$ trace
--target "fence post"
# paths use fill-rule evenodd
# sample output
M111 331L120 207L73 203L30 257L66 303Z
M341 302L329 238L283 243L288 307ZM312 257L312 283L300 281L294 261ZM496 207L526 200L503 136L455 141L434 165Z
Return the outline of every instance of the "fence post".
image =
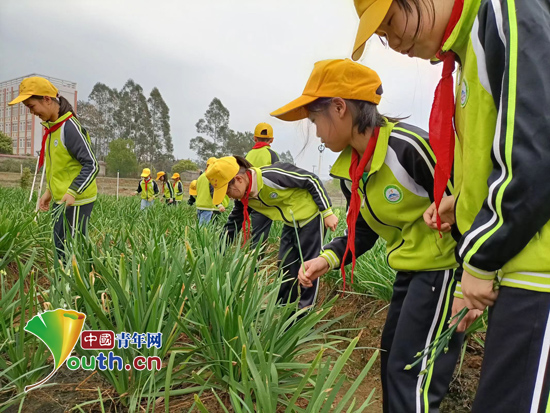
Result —
M119 175L119 170L117 170L117 189L116 194L117 200L118 202L119 196L119 179L120 173Z

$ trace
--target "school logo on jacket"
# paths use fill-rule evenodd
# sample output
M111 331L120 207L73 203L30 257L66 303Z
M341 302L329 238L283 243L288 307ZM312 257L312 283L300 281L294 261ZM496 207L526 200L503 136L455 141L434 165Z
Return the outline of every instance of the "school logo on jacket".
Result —
M389 185L384 188L384 196L387 201L392 204L396 204L400 202L403 198L403 194L401 190L398 186L394 185Z
M57 147L58 145L58 140L56 140L58 139L54 140L54 147Z
M275 192L271 192L269 195L270 198L273 199L278 198L279 195Z
M464 108L468 100L469 93L469 89L468 84L465 78L462 79L461 87L460 102L462 107Z

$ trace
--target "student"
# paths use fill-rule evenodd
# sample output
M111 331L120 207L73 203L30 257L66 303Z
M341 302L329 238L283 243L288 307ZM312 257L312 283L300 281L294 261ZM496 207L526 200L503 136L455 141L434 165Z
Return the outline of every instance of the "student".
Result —
M189 198L187 202L188 205L190 206L194 205L196 201L197 191L197 180L194 180L190 183L189 188Z
M348 231L324 247L320 256L305 263L306 271L300 270L299 279L303 285L310 286L321 276L332 269L341 268L345 283L344 265L352 263L352 281L356 257L371 249L380 236L386 241L387 263L397 271L393 294L381 340L381 371L384 412L437 411L449 385L460 350L462 336L455 336L447 354L440 356L427 374L429 378L422 393L420 391L423 377L418 374L425 369L426 361L407 372L403 368L414 361L416 353L424 348L443 331L449 318L454 288L453 272L457 265L454 256L455 242L449 232L440 234L424 224L423 214L433 201L433 174L435 159L425 132L417 127L381 116L377 108L382 92L381 80L373 70L347 59L324 60L316 63L301 97L272 113L278 119L293 121L308 118L317 127L317 135L332 152L341 152L331 169L330 176L340 180L341 189L348 202ZM446 195L450 195L450 184Z
M272 126L267 123L260 123L255 127L254 134L254 140L255 144L247 154L245 158L253 166L258 168L270 165L280 161L279 156L270 146L274 138ZM261 239L266 240L268 239L272 221L265 216L253 210L249 210L252 226L252 245L255 246ZM233 224L228 221L228 226Z
M196 202L197 214L199 221L199 225L207 224L211 221L214 211L225 212L225 207L223 204L223 200L214 206L212 196L214 189L210 184L205 173L202 173L197 180L197 189ZM212 157L207 160L205 172L217 159Z
M282 284L278 297L282 303L293 302L298 298L299 288L297 278L301 263L295 229L296 224L298 231L300 244L304 260L310 259L318 254L321 248L325 227L335 230L339 219L332 212L330 200L322 183L317 176L287 163L281 163L256 169L245 159L239 156L219 158L205 173L214 189L213 202L217 205L225 196L242 202L236 204L231 213L233 221L242 223L246 241L249 235L251 222L248 213L248 207L265 215L272 220L282 221L285 225L282 232L278 257L282 262L282 268L286 272L284 279L289 281ZM318 289L318 283L314 282L310 288L301 288L299 309L314 305ZM228 236L234 237L234 233Z
M63 256L66 230L65 219L73 236L76 228L86 235L87 226L97 194L96 176L99 170L99 166L92 149L89 135L80 123L70 103L58 93L58 89L47 79L40 77L24 78L19 87L19 96L9 102L10 106L21 102L35 115L40 118L45 129L40 152L39 167L45 163L46 189L39 202L39 208L44 211L48 210L53 200L53 209L64 208L64 213L60 214L54 224L54 240L57 252Z
M156 181L162 181L162 195L166 203L166 205L170 205L175 204L174 197L175 197L174 193L174 189L172 183L168 179L164 170L157 173Z
M182 202L183 198L183 185L181 181L179 173L174 173L172 177L173 182L173 186L175 194L175 200L176 204L180 204Z
M365 42L375 33L384 38L392 49L413 57L430 59L435 56L443 62L443 75L436 92L430 123L430 133L439 137L437 156L442 186L449 176L455 142L453 124L457 131L454 174L457 184L454 197L441 204L440 214L456 215L458 245L455 253L464 267L461 286L466 306L480 310L491 306L479 387L472 407L472 412L544 412L549 401L550 375L547 365L550 339L550 187L549 139L550 75L550 4L547 0L518 1L428 0L425 8L418 1L355 0L360 22L353 56L357 59L362 54ZM457 68L457 96L454 104L452 72ZM494 291L494 281L500 279L500 288ZM428 214L437 215L433 206ZM436 225L428 216L427 223Z
M151 172L149 168L144 168L141 174L141 179L136 190L135 194L141 194L141 211L148 207L152 206L155 199L159 192L158 187L156 183L151 177Z

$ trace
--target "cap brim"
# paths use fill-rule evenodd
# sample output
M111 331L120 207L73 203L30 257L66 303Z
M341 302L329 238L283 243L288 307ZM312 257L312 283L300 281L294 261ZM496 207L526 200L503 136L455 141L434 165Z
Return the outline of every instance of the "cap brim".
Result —
M366 42L369 40L378 28L384 19L392 3L392 0L380 0L375 2L368 8L365 11L361 16L355 42L353 50L352 58L355 62L360 59L364 51Z
M307 118L308 113L304 106L320 98L316 96L309 96L303 95L298 98L294 100L286 105L271 113L270 115L278 118L285 121L295 121Z
M9 101L8 105L14 105L20 103L24 101L32 96L32 94L24 94L18 96L10 102Z
M212 196L213 204L217 205L221 204L226 195L228 186L228 184L226 184L226 185L215 188Z
M142 172L141 177L143 177L144 178L149 176L151 174L143 174Z
M191 189L190 188L189 193L191 196L196 196L197 194L196 188L195 190Z

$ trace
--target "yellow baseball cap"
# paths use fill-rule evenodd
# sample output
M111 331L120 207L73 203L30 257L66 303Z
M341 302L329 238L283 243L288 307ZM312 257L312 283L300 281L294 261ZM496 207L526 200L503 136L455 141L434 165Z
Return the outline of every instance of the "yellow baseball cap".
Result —
M193 180L190 184L189 189L189 194L192 196L196 196L197 194L197 180Z
M272 126L267 123L259 123L256 127L254 131L254 137L263 138L273 138L273 130Z
M207 178L214 189L212 199L214 205L219 205L223 200L226 195L229 182L238 174L240 168L234 156L220 158L208 168L208 169L205 173Z
M212 164L217 161L217 158L213 157L211 157L207 160L206 165L208 167Z
M172 179L178 179L180 178L180 174L178 173L174 173L171 178Z
M32 96L48 96L53 98L57 98L58 90L51 82L44 78L40 77L31 77L23 79L19 86L19 95L13 100L8 105L14 105L18 103L22 102Z
M150 176L151 172L149 168L145 168L142 170L141 177L145 177L143 178Z
M306 118L308 114L305 106L319 98L326 98L339 97L345 99L351 99L367 101L377 104L381 101L381 80L375 71L361 64L348 59L332 59L320 61L316 63L301 96L284 106L271 113L270 115L286 121L294 121Z
M364 51L366 43L378 28L384 19L391 5L393 0L354 0L355 7L360 20L357 33L352 55L352 60L358 60L362 55Z
M157 172L157 175L156 180L157 180L162 176L166 175L164 171L161 171Z

